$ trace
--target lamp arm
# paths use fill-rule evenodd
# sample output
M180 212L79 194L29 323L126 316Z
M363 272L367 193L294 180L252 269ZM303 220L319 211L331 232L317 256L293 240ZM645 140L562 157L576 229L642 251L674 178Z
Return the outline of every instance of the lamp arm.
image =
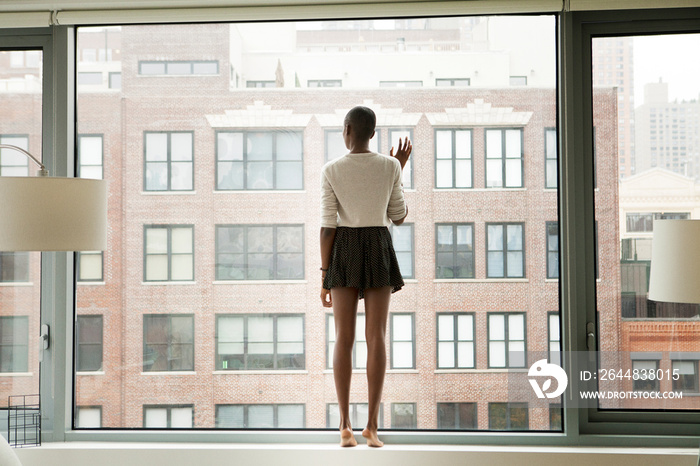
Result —
M48 176L48 171L43 163L42 163L36 158L27 151L17 146L8 144L0 144L0 149L8 149L15 150L22 153L28 157L36 163L40 168L38 171L38 176Z

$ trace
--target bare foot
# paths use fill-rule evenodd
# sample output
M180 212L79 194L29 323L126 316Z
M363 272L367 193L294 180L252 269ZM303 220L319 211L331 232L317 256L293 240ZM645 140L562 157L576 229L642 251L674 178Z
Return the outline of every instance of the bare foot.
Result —
M376 430L370 430L369 428L365 428L362 433L363 437L367 438L367 445L371 447L381 447L385 444L378 439L377 432Z
M341 438L340 445L342 447L352 447L357 446L357 442L355 439L353 432L350 428L345 428L340 431Z

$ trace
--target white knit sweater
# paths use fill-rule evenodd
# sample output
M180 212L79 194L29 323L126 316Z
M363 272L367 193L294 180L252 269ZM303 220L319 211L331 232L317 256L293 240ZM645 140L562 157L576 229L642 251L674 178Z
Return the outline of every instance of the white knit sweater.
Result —
M353 154L349 153L344 156L329 162L322 168L321 219L321 227L334 228L339 226L352 227L389 226L392 220L396 221L406 217L406 208L401 181L401 166L397 159L385 155L369 152L370 153Z

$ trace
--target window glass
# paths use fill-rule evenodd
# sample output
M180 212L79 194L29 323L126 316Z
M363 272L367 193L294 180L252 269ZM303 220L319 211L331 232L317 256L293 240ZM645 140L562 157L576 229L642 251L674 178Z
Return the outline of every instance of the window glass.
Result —
M95 59L77 63L77 72L121 73L119 91L102 86L77 87L77 136L102 136L102 177L110 182L108 247L102 257L102 281L98 257L80 253L77 315L103 315L103 371L80 371L75 386L75 406L102 407L103 429L143 429L150 415L162 426L190 425L195 429L287 428L323 429L337 412L331 365L335 339L332 317L318 308L318 231L320 171L324 163L348 153L342 137L344 115L355 105L366 105L374 110L378 123L368 149L385 155L408 135L414 150L401 176L409 212L407 223L389 228L405 286L392 297L386 340L388 376L384 385L383 429L489 429L488 403L519 401L504 399L509 369L527 369L523 351L545 352L549 350L548 313L559 310L559 283L546 274L556 250L547 247L545 223L559 221L556 188L545 189L546 151L546 128L557 128L556 16L526 16L342 20L110 26L108 36L91 28L77 27L77 51ZM352 364L362 381L367 358L363 301L359 303ZM546 411L532 412L525 428L544 432L551 427ZM279 63L273 37L289 37L291 45ZM489 339L491 314L502 315L500 339ZM34 131L6 127L0 135L29 135L29 146L35 147ZM433 77L405 54L417 54L431 62ZM366 417L366 397L353 398L355 416ZM77 151L97 153L97 141L86 139ZM528 87L509 86L510 76L528 76ZM95 386L109 386L113 402L102 401ZM463 387L487 384L494 389L473 394ZM28 284L41 270L30 264ZM474 50L483 60L474 74ZM447 404L439 421L438 402ZM348 68L337 72L340 59ZM172 407L184 409L181 419Z

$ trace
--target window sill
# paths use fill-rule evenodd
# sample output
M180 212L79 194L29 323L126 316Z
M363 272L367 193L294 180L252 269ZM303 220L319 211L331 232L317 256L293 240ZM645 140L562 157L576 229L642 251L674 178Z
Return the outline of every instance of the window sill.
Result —
M275 284L306 284L309 282L306 280L225 280L218 280L213 282L214 285L253 285L266 284L270 285Z
M403 279L405 284L413 284L418 283L418 280L414 278L405 278Z
M500 187L498 188L433 188L433 192L520 192L527 191L527 188L523 187L505 188Z
M145 196L152 195L158 196L165 195L163 196L184 195L197 195L197 190L187 191L141 191L141 195L147 195Z
M34 286L34 282L0 282L0 287L29 287Z
M525 278L505 278L483 279L469 279L466 278L462 279L434 279L433 282L436 283L529 283L529 279Z
M76 375L79 376L101 376L106 374L105 371L76 371Z
M216 370L211 373L217 375L304 375L308 374L308 370Z
M511 368L513 369L505 368L476 369L457 368L459 369L437 369L432 372L438 374L460 374L462 373L479 374L502 373L507 372L526 372L529 370L526 368Z
M307 194L306 190L213 190L214 194L248 194L252 193L259 194Z
M4 373L0 373L0 377L31 377L35 374L32 372L2 372Z
M559 279L557 278L548 278L543 281L546 283L558 283L559 281Z
M188 286L195 285L198 283L195 281L142 281L140 285L147 286L172 286L183 285Z
M146 372L142 371L140 374L144 376L152 376L175 375L195 375L198 373L195 371L150 371Z
M105 286L107 282L101 281L77 281L77 286Z

